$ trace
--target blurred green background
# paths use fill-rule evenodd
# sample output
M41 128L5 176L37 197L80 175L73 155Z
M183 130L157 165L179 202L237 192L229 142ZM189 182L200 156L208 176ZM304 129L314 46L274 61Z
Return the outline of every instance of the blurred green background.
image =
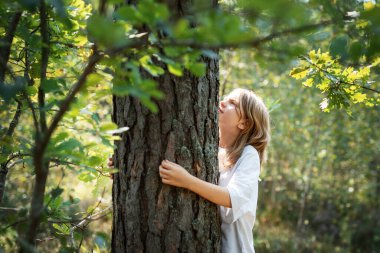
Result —
M372 252L380 252L380 136L379 97L380 7L377 1L284 0L262 1L219 1L222 12L202 11L206 5L201 1L193 1L197 15L171 23L168 9L152 0L144 0L142 5L135 8L108 8L103 18L95 11L103 1L78 0L46 1L49 7L49 27L52 40L47 80L41 81L39 75L41 67L41 39L37 1L19 0L0 2L0 31L2 48L8 29L8 22L17 10L24 12L13 42L5 81L0 82L1 99L0 104L1 163L15 155L10 161L3 201L0 206L0 252L15 252L18 248L18 233L25 229L35 177L31 152L34 146L35 131L31 111L24 105L22 115L12 137L6 136L6 130L17 109L19 94L18 81L25 75L36 82L25 89L32 102L37 107L37 85L46 88L46 111L48 120L52 118L60 103L79 76L89 57L94 42L102 49L117 46L120 38L139 38L138 30L143 23L153 31L149 38L151 45L128 51L125 59L122 54L107 58L98 64L96 74L90 74L85 88L80 92L54 134L46 155L52 157L44 201L45 208L37 239L37 249L41 252L109 252L112 232L112 187L107 160L113 152L114 137L111 132L118 127L111 122L112 95L133 95L152 111L156 110L155 99L165 99L154 83L140 77L139 69L144 69L155 77L165 73L158 61L164 62L172 75L182 75L183 71L190 71L198 77L205 73L202 59L220 57L220 96L238 87L252 89L263 98L270 110L272 135L267 161L260 174L259 199L254 235L256 252ZM322 70L306 65L320 49L317 64ZM353 80L364 89L338 86ZM219 55L208 49L203 50L199 45L209 45L211 49L219 48ZM180 41L176 46L165 46L167 42ZM120 4L125 1L111 0L108 5ZM323 104L327 97L330 103L327 107ZM293 77L304 72L299 80ZM335 73L322 75L325 70ZM309 24L320 24L310 29ZM302 84L302 78L311 79ZM374 93L366 88L378 89ZM31 65L25 62L29 56Z

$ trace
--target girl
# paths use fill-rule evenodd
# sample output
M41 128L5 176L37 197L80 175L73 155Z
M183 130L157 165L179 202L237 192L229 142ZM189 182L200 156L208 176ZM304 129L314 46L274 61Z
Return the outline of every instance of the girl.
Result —
M194 177L178 164L164 160L159 167L159 173L163 183L187 189L220 206L221 226L222 235L221 246L222 253L254 252L252 231L255 220L258 191L258 182L261 164L264 162L266 148L270 139L268 110L261 99L251 91L243 89L235 89L220 102L219 109L219 168L220 174L218 186Z

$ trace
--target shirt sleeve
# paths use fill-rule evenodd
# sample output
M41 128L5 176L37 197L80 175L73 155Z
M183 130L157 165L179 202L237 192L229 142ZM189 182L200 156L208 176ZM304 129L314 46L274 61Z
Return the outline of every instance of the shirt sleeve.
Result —
M235 171L230 181L227 186L230 195L231 203L232 207L226 209L226 222L230 223L234 222L248 212L253 212L253 216L255 216L257 202L258 188L258 182L260 170L260 163L258 154L256 150L248 150L248 152L243 153L241 158L237 162Z

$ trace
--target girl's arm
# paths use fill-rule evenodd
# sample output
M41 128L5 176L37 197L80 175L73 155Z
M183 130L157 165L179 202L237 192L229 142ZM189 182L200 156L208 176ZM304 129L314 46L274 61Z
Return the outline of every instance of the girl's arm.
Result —
M159 169L160 176L163 183L179 187L185 188L216 204L230 208L231 208L231 201L229 193L226 187L222 187L202 180L189 174L184 168L177 164L167 160L163 160Z

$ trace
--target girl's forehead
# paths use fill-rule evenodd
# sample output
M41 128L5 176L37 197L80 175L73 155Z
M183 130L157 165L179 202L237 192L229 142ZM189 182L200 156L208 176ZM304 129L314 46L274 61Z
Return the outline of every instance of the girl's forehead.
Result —
M221 97L221 100L227 100L232 99L238 101L239 99L239 93L235 92L233 93L232 93L225 95Z

